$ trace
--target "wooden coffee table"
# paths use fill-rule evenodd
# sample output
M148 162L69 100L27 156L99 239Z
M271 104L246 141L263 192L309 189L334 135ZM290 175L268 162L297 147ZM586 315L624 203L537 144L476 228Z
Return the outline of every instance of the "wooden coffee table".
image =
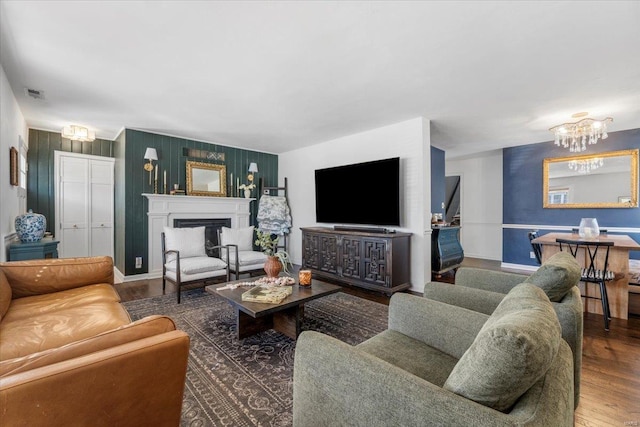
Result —
M302 321L304 317L304 304L315 299L339 292L341 287L313 279L311 287L302 287L297 284L292 285L292 293L280 303L274 304L242 301L241 297L243 293L250 289L249 287L239 287L235 289L217 290L230 283L249 282L255 281L257 277L235 281L207 286L205 290L210 293L216 294L227 300L235 309L236 315L237 337L241 339L268 329L274 329L295 340L300 333Z

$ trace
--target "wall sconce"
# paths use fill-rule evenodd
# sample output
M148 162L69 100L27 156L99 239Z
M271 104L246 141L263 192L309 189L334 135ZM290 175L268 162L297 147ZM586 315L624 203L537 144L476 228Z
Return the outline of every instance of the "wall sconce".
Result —
M157 153L156 149L154 148L147 147L145 152L144 157L145 160L149 160L149 162L144 164L144 170L148 171L149 173L149 185L153 184L152 183L152 172L154 169L153 160L158 160Z
M86 142L90 142L95 140L95 132L88 129L88 128L76 125L64 126L61 132L62 137L67 138L71 140Z
M255 173L258 173L258 170L257 163L253 162L251 163L250 164L248 170L249 174L247 178L249 180L247 181L253 182Z

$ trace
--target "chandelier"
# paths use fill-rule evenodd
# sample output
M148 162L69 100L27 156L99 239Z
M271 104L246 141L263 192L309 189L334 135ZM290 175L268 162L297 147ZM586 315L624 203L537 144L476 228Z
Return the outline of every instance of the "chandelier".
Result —
M568 148L570 152L580 152L586 150L587 144L591 145L597 143L599 139L605 139L608 137L607 130L607 124L609 124L614 120L610 117L600 120L589 118L585 118L575 123L565 123L548 129L555 134L555 145ZM578 113L571 116L575 118L585 116L589 113Z
M61 133L62 137L78 141L86 141L90 142L95 140L95 132L92 131L85 127L80 126L76 125L64 126Z
M572 160L568 162L569 169L574 170L580 174L588 174L595 170L604 165L604 160L600 157L593 158L584 160Z

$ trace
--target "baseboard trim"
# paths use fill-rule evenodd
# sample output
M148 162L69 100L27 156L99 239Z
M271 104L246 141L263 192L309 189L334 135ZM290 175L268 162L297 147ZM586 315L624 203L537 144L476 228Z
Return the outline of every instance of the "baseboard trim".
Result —
M526 265L509 263L502 262L501 264L501 268L518 270L529 271L533 272L537 271L539 267L537 266Z
M125 276L118 270L114 267L114 275L115 273L117 283L124 283L137 281L154 279L158 278L162 278L162 274L149 274L149 273L134 275Z

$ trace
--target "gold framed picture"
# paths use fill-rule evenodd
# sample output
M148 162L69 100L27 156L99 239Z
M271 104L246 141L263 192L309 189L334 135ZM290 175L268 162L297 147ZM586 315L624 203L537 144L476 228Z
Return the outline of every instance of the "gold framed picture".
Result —
M13 186L18 186L19 184L18 158L18 150L14 147L10 147L10 184Z

